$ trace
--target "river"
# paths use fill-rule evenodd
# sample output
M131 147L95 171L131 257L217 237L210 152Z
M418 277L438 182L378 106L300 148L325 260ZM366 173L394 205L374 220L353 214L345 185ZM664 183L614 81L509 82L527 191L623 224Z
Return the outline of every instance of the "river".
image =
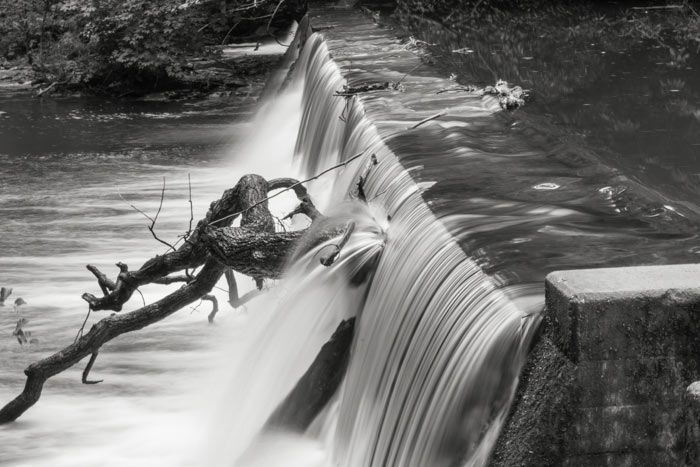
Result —
M38 100L23 92L0 90L0 208L3 229L0 238L0 286L14 288L0 315L0 400L7 401L20 391L25 366L73 341L88 309L80 294L99 290L84 266L89 263L114 276L117 260L135 267L165 247L150 236L147 221L134 207L153 216L158 211L165 179L165 195L155 231L163 238L173 242L189 228L191 187L194 220L245 172L257 172L269 178L316 172L371 146L385 163L367 189L392 216L371 227L390 240L368 296L342 289L309 303L344 303L322 322L303 306L283 308L288 322L260 305L222 312L215 325L207 324L208 303L183 311L143 331L118 338L102 350L90 377L106 381L89 387L80 383L80 367L51 378L39 403L15 423L0 428L0 466L228 465L245 449L256 430L340 319L362 313L361 341L340 395L305 438L259 439L250 465L323 465L328 449L342 465L454 465L468 439L470 465L482 465L505 414L532 330L525 319L542 305L542 281L547 273L560 268L693 262L700 251L697 234L700 212L697 196L697 118L692 111L679 114L673 125L655 115L652 106L625 105L629 75L643 77L672 111L682 90L688 110L699 106L695 68L664 71L635 50L619 53L595 79L606 86L583 86L575 67L561 68L573 77L554 93L550 82L526 78L554 66L544 52L525 50L522 81L535 98L514 114L500 111L495 103L472 95L460 106L453 96L424 94L451 70L482 86L497 77L511 80L506 66L490 77L494 64L459 52L451 62L415 69L396 96L377 93L346 109L332 95L343 82L339 70L357 83L393 68L396 77L413 67L397 49L397 40L364 20L341 10L323 14L325 22L347 25L326 32L334 53L345 46L335 65L316 36L297 84L278 96L260 119L253 119L252 101L183 103L129 103L87 99ZM450 105L449 115L411 133L406 126ZM11 334L21 316L36 342L21 345ZM464 49L465 44L425 35L442 52ZM487 37L468 45L483 55L498 55ZM304 153L306 167L297 172L291 165L294 153ZM144 301L152 301L164 288L144 287ZM353 172L348 170L335 184L351 185ZM292 297L323 288L320 279ZM330 184L320 183L311 194L327 195ZM365 111L378 121L378 130L367 122ZM228 372L231 367L247 364L245 372ZM327 196L318 196L321 209L328 208ZM138 307L142 298L136 295L129 306ZM15 310L14 299L27 301Z
M134 207L155 217L165 182L165 193L155 229L159 237L173 243L189 228L191 214L196 222L225 189L232 187L245 170L283 176L285 166L242 156L242 149L234 143L251 131L255 95L226 101L214 100L196 103L122 102L80 98L36 99L29 92L0 89L0 209L3 233L0 242L0 286L14 289L0 312L0 399L8 402L23 385L25 366L74 341L88 308L80 297L83 292L99 293L99 287L84 266L90 262L114 278L118 260L136 268L147 259L168 249L153 239L147 228L150 223ZM44 390L45 400L17 423L0 428L0 465L173 465L174 459L182 458L184 447L199 435L194 423L182 423L202 408L203 371L218 361L216 350L224 341L245 340L235 331L246 319L246 310L219 315L219 325L208 325L209 303L188 309L136 335L126 335L103 348L92 379L105 379L105 384L82 386L78 367L51 380ZM12 334L20 317L29 320L25 327L38 342L21 346ZM160 297L166 287L143 288L146 302ZM138 294L126 309L134 309L143 302ZM87 327L103 316L103 312L91 315ZM20 297L27 303L15 310L12 304ZM226 305L225 292L219 291L222 307ZM251 286L243 280L243 291Z

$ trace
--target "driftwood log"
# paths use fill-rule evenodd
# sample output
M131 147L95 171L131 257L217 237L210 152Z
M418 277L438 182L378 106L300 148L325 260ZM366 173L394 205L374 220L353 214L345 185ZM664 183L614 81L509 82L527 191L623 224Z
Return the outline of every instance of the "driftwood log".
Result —
M355 324L355 317L348 320L342 321L330 339L321 349L314 361L289 394L280 404L267 421L265 426L268 430L283 429L301 432L306 430L336 392L341 383L348 365Z
M89 332L76 338L74 343L25 369L26 383L22 393L0 409L0 424L14 421L39 400L45 381L71 367L86 357L91 357L82 377L83 384L94 384L98 382L88 380L89 373L102 346L119 335L140 329L161 320L182 308L200 299L212 300L209 292L224 274L229 284L229 302L235 306L245 300L238 293L231 269L252 276L261 288L263 279L280 277L295 248L307 251L325 240L338 236L347 237L354 226L350 224L339 225L319 214L303 185L294 179L276 179L269 182L259 175L246 175L232 188L226 191L219 200L212 203L206 215L186 237L184 243L177 249L150 259L135 271L130 271L127 265L118 262L119 274L115 282L91 264L86 267L96 278L103 295L99 297L86 292L82 297L88 302L91 311L108 310L119 312L137 289L146 284L185 283L181 288L156 302L124 314L114 313L93 325ZM313 220L311 226L304 231L276 233L267 202L270 190L293 189L301 203L290 215L304 214ZM240 227L231 227L232 222L240 216ZM218 306L214 300L215 309L210 316L211 321ZM307 231L313 232L312 236L304 236ZM170 276L183 271L184 275ZM190 272L200 267L199 273ZM328 265L334 261L326 258Z

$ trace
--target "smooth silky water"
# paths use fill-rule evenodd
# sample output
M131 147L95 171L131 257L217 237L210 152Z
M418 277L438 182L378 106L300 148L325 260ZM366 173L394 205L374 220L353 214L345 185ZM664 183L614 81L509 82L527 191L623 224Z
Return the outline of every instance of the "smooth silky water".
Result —
M639 183L592 156L588 147L571 145L571 139L542 139L541 126L501 111L494 100L434 93L451 82L439 79L390 35L353 12L323 11L322 24L336 27L310 37L294 68L294 79L262 109L253 125L225 116L232 108L142 110L68 101L42 108L26 96L7 94L8 113L0 116L2 171L2 282L29 303L20 310L39 343L21 347L11 336L17 318L10 302L0 312L5 338L1 341L0 396L4 402L17 395L23 383L22 368L72 341L87 309L79 294L97 289L83 265L93 263L113 274L113 263L121 260L134 267L163 248L147 234L146 223L128 204L153 214L158 208L163 176L169 182L157 232L171 240L186 230L189 217L187 174L191 177L196 217L244 172L257 172L266 177L311 175L360 153L366 156L310 184L310 192L325 213L355 220L359 226L334 267L322 269L313 253L303 258L282 282L268 284L268 292L239 311L222 310L214 327L206 323L207 304L180 312L161 323L115 340L102 350L92 376L106 381L96 386L80 385L80 367L50 379L39 403L14 424L0 428L0 465L306 466L483 466L502 425L529 345L539 322L543 276L555 268L692 261L697 250L695 201L678 202L666 192ZM305 434L261 431L265 421L303 373L342 319L358 316L350 364L340 389ZM346 83L399 79L412 68L404 90L367 95L348 103L332 95ZM346 198L373 153L379 164L370 169L365 188L370 206L347 205ZM375 273L358 286L347 284L354 271L380 257ZM413 130L412 125L439 111L444 116ZM156 299L161 288L144 288L145 300ZM289 198L274 208L282 213L294 203Z
M251 122L255 96L222 103L214 101L191 105L179 103L114 103L91 99L38 100L25 91L0 90L0 208L3 234L0 243L0 285L15 289L0 313L0 397L4 404L22 390L25 366L72 343L88 309L80 297L83 292L100 293L85 266L92 263L114 278L118 260L137 269L145 260L166 250L146 229L150 222L129 205L156 216L165 179L165 196L155 230L161 238L173 243L189 228L191 187L194 223L205 213L210 203L248 171L286 177L292 151L270 153L266 158L241 156L269 149L274 139L243 148L240 143L258 122ZM226 342L245 342L247 311L220 314L217 325L207 325L208 302L199 307L188 307L168 319L138 333L123 336L103 347L90 379L105 379L104 384L82 386L78 366L52 379L46 384L41 402L14 424L0 427L0 466L178 465L202 431L198 422L204 401L215 386L209 371L226 357L219 351ZM25 327L39 343L21 346L11 335L20 316L29 320ZM142 292L147 303L157 299L169 288L145 287ZM143 301L137 293L126 309L136 309ZM19 296L27 302L17 314L12 305ZM92 313L86 329L106 314ZM223 307L227 306L225 291L215 290ZM242 278L243 292L253 284Z

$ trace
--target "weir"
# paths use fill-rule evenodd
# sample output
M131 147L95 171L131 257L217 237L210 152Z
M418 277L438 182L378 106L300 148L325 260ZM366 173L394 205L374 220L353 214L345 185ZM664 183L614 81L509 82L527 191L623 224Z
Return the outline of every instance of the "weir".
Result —
M490 231L483 219L487 210L494 209L502 226L533 222L517 218L522 206L472 197L472 214L454 212L437 217L430 197L423 196L438 180L430 180L432 156L449 168L450 159L495 157L537 161L537 157L522 148L500 155L495 147L504 142L483 122L502 111L496 98L439 92L452 83L420 71L420 58L358 13L342 6L313 11L300 27L289 53L295 56L291 79L281 79L284 100L292 98L300 109L288 118L299 122L293 145L301 179L358 156L363 156L329 179L311 184L311 193L320 195L326 208L344 200L364 173L363 187L368 202L373 252L349 267L357 269L379 257L375 272L362 291L353 295L353 304L335 318L357 318L347 371L334 396L306 431L305 440L313 439L323 447L323 459L312 465L352 467L419 467L508 465L578 465L582 458L591 465L613 465L642 459L625 453L641 447L632 443L610 444L605 429L623 430L614 416L599 426L593 410L574 406L569 390L585 381L607 400L607 414L631 413L617 407L627 403L614 394L604 396L598 382L605 379L607 361L588 371L576 370L577 360L552 344L552 333L540 340L529 362L526 385L521 388L516 408L509 420L509 413L522 369L541 320L542 287L509 288L505 278L489 274L466 252L462 238ZM261 405L265 407L247 429L255 432L286 397L314 357L306 345L302 361ZM527 208L526 215L540 219L583 219L587 214L554 206ZM386 91L338 97L343 87L387 82ZM266 465L254 451L275 449L264 442L253 443L239 465ZM664 452L649 462L680 459L679 437L668 438L660 428L662 442L673 444L673 457ZM603 186L600 191L610 212L622 202L614 188ZM235 449L213 455L223 467L243 452L240 442ZM334 328L326 316L322 332L312 331L315 343L329 339ZM549 333L557 315L566 315L551 298L548 304ZM614 171L601 167L589 177L621 181ZM307 308L306 320L318 320L308 314L308 308L326 309L303 300L293 308ZM677 410L686 384L672 404L678 423L685 415ZM490 458L508 418L509 423L494 461ZM680 384L699 375L692 370L673 380ZM282 310L289 323L302 318L293 310ZM471 132L485 132L477 142L469 142ZM642 446L652 436L632 434ZM619 456L600 453L614 448L623 453ZM550 439L566 440L551 448ZM401 85L411 88L412 93L401 93ZM509 449L519 455L503 457ZM651 417L648 407L639 412ZM379 164L369 164L374 155ZM304 287L315 288L309 280Z
M311 194L326 193L323 210L340 203L355 186L360 175L365 174L363 188L373 220L383 238L383 249L365 296L356 293L345 314L333 310L333 316L357 318L348 369L338 391L308 432L325 444L326 465L393 467L485 466L509 409L530 342L540 322L539 313L531 313L532 307L514 301L464 252L448 229L436 218L420 194L430 183L416 183L391 144L392 135L423 131L415 126L435 111L419 101L388 113L381 107L391 102L367 96L346 99L335 92L366 78L362 72L343 71L339 56L353 47L314 32L304 21L290 50L299 52L291 78L283 92L288 96L299 95L300 116L289 115L300 122L294 148L302 179L361 154L363 158L348 165L330 183L327 177L310 185ZM265 368L255 369L244 377L249 392L268 391L271 383L275 393L255 405L262 408L251 418L231 410L232 424L247 423L248 432L257 430L291 389L311 361L307 351L297 351L305 355L290 376L274 381L263 375ZM356 13L341 9L324 12L323 23L332 35L334 19L353 26L378 54L395 54L395 41ZM311 291L295 286L295 307L278 312L287 323L312 319L309 329L325 329L311 338L314 342L330 338L328 316L312 318L308 314L329 315L318 301L307 302L305 296L313 293L314 285L304 281ZM212 461L223 466L240 455L243 444L230 426L216 428L222 438ZM498 109L497 101L474 99L453 109L452 124L463 125L458 119L490 114ZM280 345L255 351L256 367L266 367L264 354L280 354ZM262 465L254 443L240 462L246 465ZM410 84L429 89L446 83L413 76ZM401 62L406 71L416 66L417 56L405 50ZM274 343L283 326L276 322L261 340ZM379 79L401 80L400 71L389 71ZM353 67L361 67L362 56L355 53L351 59ZM365 57L381 69L382 63L376 54ZM294 355L301 342L281 352ZM346 285L333 293L343 295L354 285ZM451 97L430 105L444 106ZM450 141L435 150L451 148ZM274 115L278 110L273 105L267 111ZM371 166L372 155L378 163Z
M305 70L302 118L295 150L307 176L359 153L374 154L379 162L365 180L366 197L382 207L388 220L386 245L358 323L348 372L336 404L332 450L335 464L350 466L397 466L485 465L507 411L528 346L540 317L528 315L513 304L463 251L422 200L419 187L386 142L394 134L412 131L401 124L378 125L365 98L345 99L334 94L346 84L333 57L333 41L315 34L307 40L295 71ZM360 172L348 170L335 182L334 193L350 191ZM475 102L470 113L489 113ZM430 108L414 113L420 121Z

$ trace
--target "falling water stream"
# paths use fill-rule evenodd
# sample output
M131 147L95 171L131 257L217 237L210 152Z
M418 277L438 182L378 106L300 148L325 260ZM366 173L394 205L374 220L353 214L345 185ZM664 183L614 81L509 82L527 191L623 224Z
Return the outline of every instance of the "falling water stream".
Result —
M240 309L221 311L214 326L207 324L208 304L183 310L165 321L105 345L91 376L106 381L94 386L80 385L80 367L50 379L39 403L14 424L0 427L0 465L17 466L230 466L403 467L484 466L505 419L542 307L541 278L556 267L668 262L694 257L698 206L676 202L591 158L575 166L563 155L546 151L524 126L487 97L435 94L448 84L392 36L353 11L330 8L315 19L328 30L308 37L288 81L251 119L248 107L161 105L154 107L71 100L42 105L14 92L1 96L8 113L0 115L1 198L0 281L28 302L15 311L9 301L0 311L0 400L7 401L21 389L23 367L72 341L87 311L79 295L97 287L83 266L90 262L111 273L116 260L135 266L163 249L146 231L147 222L130 204L150 214L158 210L164 176L167 190L157 231L163 238L175 239L188 228L190 181L195 219L243 173L304 178L361 154L357 159L309 184L310 194L325 214L358 223L355 232L332 268L320 267L316 250L301 258L283 280L266 284L266 293ZM261 428L343 319L358 317L349 366L338 391L305 434L270 431ZM333 94L347 84L401 79L405 87L346 100ZM10 336L20 313L39 342L21 346ZM367 205L347 200L360 175L364 173ZM375 272L358 285L348 281L364 265L377 263ZM295 201L288 196L272 207L278 213L289 211ZM159 287L145 287L144 301L153 301L162 291ZM414 126L436 112L440 118ZM130 309L140 306L141 297L133 298Z

